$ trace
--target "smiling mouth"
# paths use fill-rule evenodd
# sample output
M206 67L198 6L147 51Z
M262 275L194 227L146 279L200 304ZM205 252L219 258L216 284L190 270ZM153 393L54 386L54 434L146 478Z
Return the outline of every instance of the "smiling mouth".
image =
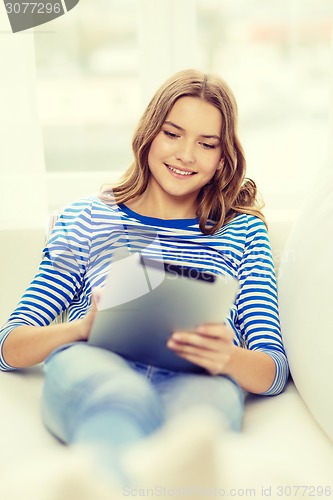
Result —
M175 167L173 167L165 163L165 166L171 171L179 175L185 176L189 176L194 175L198 172L191 171L181 170Z

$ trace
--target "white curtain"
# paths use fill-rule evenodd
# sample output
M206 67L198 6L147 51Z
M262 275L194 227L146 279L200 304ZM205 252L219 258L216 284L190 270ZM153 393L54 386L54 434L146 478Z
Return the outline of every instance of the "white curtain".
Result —
M36 93L34 46L32 31L13 34L11 30L4 6L0 7L0 69L1 73L0 84L0 132L1 136L0 159L0 230L8 230L28 228L38 228L44 226L47 212L43 150L41 133L37 110Z
M143 110L152 96L163 81L177 71L191 67L197 67L197 37L196 2L192 0L170 0L166 1L146 0L139 0L138 5L140 64L140 69L142 100Z

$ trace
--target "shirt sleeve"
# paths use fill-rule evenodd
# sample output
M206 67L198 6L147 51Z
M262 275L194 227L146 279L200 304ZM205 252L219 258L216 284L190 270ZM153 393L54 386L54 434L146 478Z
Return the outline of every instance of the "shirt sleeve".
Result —
M2 349L4 341L14 328L24 325L33 326L45 326L49 324L72 303L79 299L89 259L91 240L91 208L88 202L81 201L73 204L64 210L58 219L51 234L48 242L43 251L43 257L37 273L23 295L19 303L0 332L0 370L10 370L14 368L7 364L3 356Z
M289 375L289 368L281 334L278 306L278 299L276 279L270 243L266 227L260 219L249 215L247 233L242 260L238 269L238 276L240 288L236 301L236 313L235 324L241 335L241 344L251 350L261 351L271 356L275 363L276 371L274 383L263 395L275 395L283 391Z

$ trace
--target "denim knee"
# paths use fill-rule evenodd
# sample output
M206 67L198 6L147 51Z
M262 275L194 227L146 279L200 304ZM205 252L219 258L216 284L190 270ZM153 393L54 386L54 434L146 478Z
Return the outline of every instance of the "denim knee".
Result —
M136 421L143 430L146 435L158 428L164 421L164 413L162 403L159 396L149 382L142 375L138 374L130 369L118 373L112 376L98 374L91 376L89 380L84 380L75 387L73 397L77 404L77 419L88 417L90 414L98 412L116 412Z

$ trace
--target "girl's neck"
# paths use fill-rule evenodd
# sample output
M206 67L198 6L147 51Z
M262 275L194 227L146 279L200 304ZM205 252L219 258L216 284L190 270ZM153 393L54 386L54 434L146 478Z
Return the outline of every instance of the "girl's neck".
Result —
M126 206L135 212L144 216L158 218L167 220L168 219L191 219L196 218L196 208L192 200L185 199L175 199L175 197L166 195L162 197L156 194L152 191L146 190L143 194L133 199L126 202Z

